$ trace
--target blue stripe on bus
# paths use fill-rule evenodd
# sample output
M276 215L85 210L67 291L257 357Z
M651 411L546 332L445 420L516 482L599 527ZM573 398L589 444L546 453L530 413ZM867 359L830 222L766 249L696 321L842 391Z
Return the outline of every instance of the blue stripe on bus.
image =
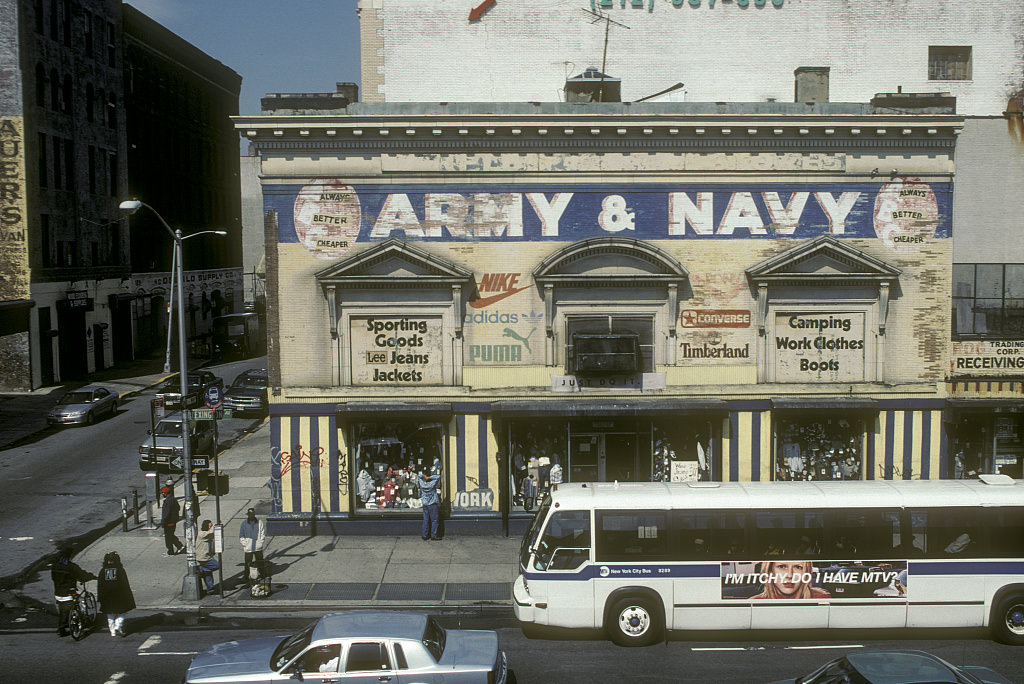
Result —
M1024 562L1016 561L954 561L930 562L910 561L908 572L911 579L917 575L979 575L1012 574L1024 574Z
M719 579L721 575L720 564L708 565L646 564L597 563L586 566L575 572L562 571L536 572L523 573L526 580L586 580L598 578L633 579L682 578L710 578Z

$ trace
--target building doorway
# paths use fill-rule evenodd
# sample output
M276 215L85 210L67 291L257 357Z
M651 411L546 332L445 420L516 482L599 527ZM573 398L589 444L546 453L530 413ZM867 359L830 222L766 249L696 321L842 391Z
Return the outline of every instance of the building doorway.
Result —
M636 433L573 433L570 438L569 482L647 481L650 477L649 462L645 469L639 462L637 448L638 440Z

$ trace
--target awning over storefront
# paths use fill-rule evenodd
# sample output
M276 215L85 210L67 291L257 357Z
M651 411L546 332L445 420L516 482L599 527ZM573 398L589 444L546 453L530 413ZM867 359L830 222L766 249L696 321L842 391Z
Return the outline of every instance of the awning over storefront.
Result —
M417 403L395 402L346 402L337 404L336 409L339 420L347 422L362 420L381 421L418 418L431 419L449 418L453 413L451 403Z
M998 398L962 398L960 399L947 399L947 406L951 409L966 412L975 412L990 411L1008 413L1024 413L1024 399Z
M771 408L776 411L797 411L810 412L818 410L838 410L864 412L877 412L879 408L877 400L868 398L850 397L819 397L815 398L801 397L776 397L771 399Z
M504 418L548 416L557 417L646 417L698 412L717 412L726 413L728 409L726 402L719 399L705 398L679 399L651 398L631 401L499 401L492 404L492 413L495 417Z

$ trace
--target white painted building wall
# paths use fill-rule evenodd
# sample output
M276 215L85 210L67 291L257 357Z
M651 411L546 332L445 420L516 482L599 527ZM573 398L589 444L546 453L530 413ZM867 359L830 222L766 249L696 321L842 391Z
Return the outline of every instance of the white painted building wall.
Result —
M1014 0L967 2L951 0L767 0L756 8L757 0L641 0L613 0L603 9L601 0L497 0L474 22L468 15L482 0L425 3L421 0L360 0L363 98L367 101L560 101L565 79L602 63L606 24L587 13L593 6L627 28L610 25L605 72L622 80L622 101L638 100L682 81L687 102L794 100L794 69L805 66L830 66L830 101L866 102L877 92L949 92L958 99L958 114L998 115L1005 111L1008 99L1024 87L1024 3ZM972 80L928 80L928 46L969 45L973 50Z

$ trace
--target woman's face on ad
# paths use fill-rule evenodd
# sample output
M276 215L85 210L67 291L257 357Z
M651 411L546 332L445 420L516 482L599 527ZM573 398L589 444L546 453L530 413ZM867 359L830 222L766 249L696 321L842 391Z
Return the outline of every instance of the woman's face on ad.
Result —
M803 584L800 578L802 574L809 571L810 567L810 563L804 562L776 562L772 564L771 573L777 576L775 585L779 592L787 596L789 596L796 592Z

